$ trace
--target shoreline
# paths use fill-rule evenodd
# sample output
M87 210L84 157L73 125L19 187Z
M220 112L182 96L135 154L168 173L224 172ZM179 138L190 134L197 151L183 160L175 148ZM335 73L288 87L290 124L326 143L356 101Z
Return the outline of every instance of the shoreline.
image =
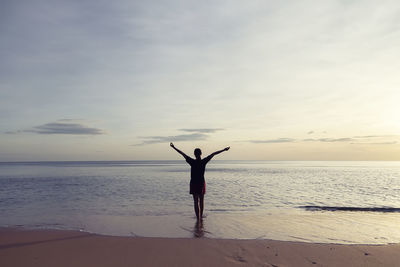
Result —
M286 241L279 241L263 239L239 239L189 238L128 237L124 236L109 236L69 230L38 230L7 228L0 228L0 266L7 266L134 266L255 266L394 266L400 262L400 244L374 245L351 245Z
M144 237L179 238L190 238L200 236L215 239L237 239L241 240L254 239L259 239L316 243L339 244L392 244L400 243L400 230L397 226L400 219L400 214L388 213L381 214L362 212L353 213L345 212L313 212L298 210L269 210L267 214L258 212L246 213L207 213L201 225L197 224L193 214L165 215L156 216L152 215L140 216L93 215L71 216L52 216L56 218L41 217L35 220L28 218L18 218L10 221L2 226L19 229L42 230L48 229L82 231L95 234L113 236Z

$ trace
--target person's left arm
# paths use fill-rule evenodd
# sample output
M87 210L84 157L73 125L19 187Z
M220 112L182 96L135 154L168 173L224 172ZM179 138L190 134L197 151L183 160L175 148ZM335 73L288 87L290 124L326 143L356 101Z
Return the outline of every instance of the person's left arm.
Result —
M208 160L210 160L216 155L221 153L225 151L228 151L230 148L231 147L227 147L223 149L218 151L214 152L208 156L207 155Z

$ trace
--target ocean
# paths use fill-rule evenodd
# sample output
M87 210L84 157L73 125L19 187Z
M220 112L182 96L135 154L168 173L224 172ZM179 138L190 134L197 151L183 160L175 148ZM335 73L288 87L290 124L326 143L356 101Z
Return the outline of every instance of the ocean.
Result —
M184 160L174 161L93 161L71 162L26 162L0 163L0 226L34 229L70 229L110 235L162 237L207 237L211 238L268 239L311 242L354 244L383 244L400 242L400 162L342 161L231 161L213 160L207 166L206 175L205 217L202 226L196 224L192 197L189 193L190 167Z

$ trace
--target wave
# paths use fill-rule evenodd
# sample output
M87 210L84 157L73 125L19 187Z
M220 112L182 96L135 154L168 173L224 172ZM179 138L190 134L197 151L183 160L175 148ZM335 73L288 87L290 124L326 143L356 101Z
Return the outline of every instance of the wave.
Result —
M331 206L300 206L297 208L307 209L305 210L314 211L342 211L363 212L376 212L393 213L400 212L400 208L388 207L351 207Z

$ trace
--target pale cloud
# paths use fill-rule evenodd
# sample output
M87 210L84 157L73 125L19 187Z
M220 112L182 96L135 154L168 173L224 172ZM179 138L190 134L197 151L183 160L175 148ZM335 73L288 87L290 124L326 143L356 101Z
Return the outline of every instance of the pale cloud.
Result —
M162 143L175 142L196 141L200 141L208 139L211 136L208 134L214 133L218 131L225 130L221 128L195 128L191 129L180 129L177 131L189 132L193 132L190 134L184 134L169 136L146 136L138 137L144 141L142 143L133 145L133 146L153 144Z
M296 142L296 140L291 138L279 138L277 139L258 140L250 140L247 142L254 143L285 143Z
M308 142L317 142L332 143L336 143L340 142L361 145L391 145L398 144L398 141L395 140L399 138L399 136L397 135L366 135L362 136L345 137L339 138L330 138L308 139L304 139L301 141Z
M353 138L349 138L347 137L345 138L327 138L311 139L305 139L302 141L311 142L350 142L355 140Z
M60 119L57 121L61 121L65 122L63 121L68 122L72 122L70 121L74 122L79 121L83 121L83 119L78 119L64 118L65 119Z
M194 133L192 134L187 134L171 136L157 136L139 137L144 140L143 141L142 143L133 145L134 146L146 145L151 144L163 143L176 142L193 141L206 140L209 136L205 134L201 133Z
M394 145L399 143L396 141L389 141L387 142L355 142L350 144L359 145Z
M355 136L352 138L363 139L378 138L396 137L399 137L396 135L367 135L363 136Z
M197 129L178 129L181 131L190 132L207 133L213 133L215 132L225 130L221 128L199 128Z
M16 130L18 131L9 131L3 132L6 134L15 134L22 133L25 131Z
M339 138L309 138L305 139L283 138L270 139L260 140L250 140L247 142L260 144L264 143L268 144L269 143L283 143L304 142L309 142L332 143L343 143L358 144L362 145L362 144L385 145L390 145L399 143L395 140L389 140L392 139L396 139L400 136L392 135L368 135L364 136L343 137ZM378 138L383 141L371 141L376 139Z
M396 135L366 135L364 136L354 136L354 140L355 141L350 144L359 145L395 145L399 143L398 140L400 136Z

